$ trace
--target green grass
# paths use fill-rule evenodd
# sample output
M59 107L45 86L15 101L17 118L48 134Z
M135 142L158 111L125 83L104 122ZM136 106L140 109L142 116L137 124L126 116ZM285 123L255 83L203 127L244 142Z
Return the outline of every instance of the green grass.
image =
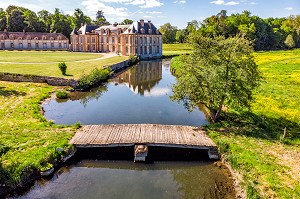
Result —
M178 55L187 54L191 53L191 47L190 47L186 44L163 44L163 56L173 56Z
M57 62L64 62L73 61L88 60L100 58L103 56L101 54L93 53L68 52L66 51L0 51L1 62L32 62L36 63Z
M259 88L255 91L255 95L251 110L238 111L230 109L224 116L224 120L220 123L211 125L206 128L210 136L217 144L225 160L229 162L236 172L242 176L242 185L247 192L247 198L299 198L300 194L300 168L299 164L300 156L300 50L259 52L254 53L255 59L263 76L263 80ZM172 62L171 69L180 73L180 58L176 57ZM281 140L284 128L287 128L285 140Z
M25 83L0 82L0 160L0 184L4 183L8 186L14 186L28 177L28 172L36 169L41 170L49 166L59 156L55 149L58 147L63 148L68 148L68 142L75 132L75 127L64 127L55 125L50 121L46 121L40 112L39 103L48 96L50 92L54 92L57 88L41 84Z
M98 54L81 53L69 52L50 52L22 51L13 51L17 54L16 58L9 54L13 52L7 51L0 51L1 62L2 60L2 56L6 56L6 53L10 55L4 59L7 61L14 62L18 60L25 60L22 62L32 62L31 59L35 60L39 59L43 59L43 63L21 64L14 64L0 63L0 72L4 72L22 74L26 74L48 76L61 77L68 78L72 78L77 79L85 73L89 73L92 69L97 68L101 68L106 65L111 65L128 59L128 57L120 56L97 60L93 60L85 62L73 62L76 60L82 60L98 58L102 56ZM45 63L53 61L64 61L67 65L67 76L62 75L57 63ZM65 55L65 60L62 59ZM45 54L48 56L41 56Z

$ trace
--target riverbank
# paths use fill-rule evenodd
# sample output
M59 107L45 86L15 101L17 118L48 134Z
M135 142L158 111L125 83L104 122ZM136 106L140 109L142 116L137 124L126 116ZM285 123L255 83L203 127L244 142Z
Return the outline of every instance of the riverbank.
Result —
M32 178L32 174L51 168L63 154L66 151L71 147L67 143L76 130L76 126L62 126L56 125L51 121L47 121L42 114L39 106L40 102L49 97L49 94L59 89L57 88L43 84L4 82L0 82L0 118L1 122L0 129L0 176L0 180L1 190L4 191L21 186ZM57 148L64 149L58 152Z
M300 153L300 92L300 73L299 69L300 59L300 50L285 51L255 52L255 60L258 65L263 77L263 81L255 93L254 100L251 111L229 109L223 116L224 118L222 122L205 127L210 136L217 144L224 160L229 163L236 173L241 176L242 181L241 184L245 190L248 198L297 198L300 194L300 169L299 165ZM185 70L180 65L180 58L178 57L172 59L171 70L180 76L180 70Z

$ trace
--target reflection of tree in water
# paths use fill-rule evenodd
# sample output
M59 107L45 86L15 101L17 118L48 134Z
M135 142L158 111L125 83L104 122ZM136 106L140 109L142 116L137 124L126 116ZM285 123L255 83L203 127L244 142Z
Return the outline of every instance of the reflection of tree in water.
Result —
M210 165L211 166L194 166L180 170L174 170L170 171L178 185L178 191L182 196L182 198L192 199L196 198L215 199L231 198L235 198L235 192L231 178L230 180L230 175L228 169L223 168L223 169L218 168Z
M70 100L75 101L80 100L80 103L83 104L84 107L86 107L89 102L90 101L95 99L98 100L107 90L107 86L106 84L95 88L91 89L91 91L87 92L72 92L70 95Z
M114 81L120 83L128 83L129 88L133 90L133 92L139 93L140 95L144 95L145 91L146 91L150 92L153 87L162 79L162 62L160 61L144 61L139 64L133 67L114 78Z

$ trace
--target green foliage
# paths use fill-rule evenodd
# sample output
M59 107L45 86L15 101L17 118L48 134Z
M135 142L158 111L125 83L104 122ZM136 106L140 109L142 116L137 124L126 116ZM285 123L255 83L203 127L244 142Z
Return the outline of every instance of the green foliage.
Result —
M63 91L57 91L56 93L56 97L59 99L67 99L69 96L67 92Z
M186 44L184 43L180 44L182 43L179 43L175 44L163 44L163 56L167 57L168 56L175 56L184 54L188 54L191 53L192 49Z
M123 22L120 23L120 25L128 25L133 23L134 22L130 19L124 19Z
M110 74L110 69L102 69L94 68L89 74L85 74L80 77L78 81L79 82L79 86L75 89L86 90L94 86L95 86L104 81L106 81Z
M139 62L139 57L134 55L131 55L129 56L130 64L131 65L135 64Z
M167 23L163 25L159 28L159 30L162 35L162 39L163 43L174 43L176 40L175 36L176 38L177 27L175 26L173 26L169 23Z
M60 62L59 64L58 62L58 66L63 76L64 75L65 76L66 75L67 67L66 63L64 62Z
M41 115L39 105L41 101L48 97L51 92L56 90L52 87L40 84L24 83L1 82L2 87L0 94L0 118L1 122L0 131L0 146L1 150L0 167L0 184L4 184L8 188L12 187L13 188L22 181L27 181L32 172L39 170L49 163L51 164L58 160L59 156L55 151L56 148L68 148L68 141L73 135L76 130L72 127L59 127L48 121Z
M249 41L242 37L237 37L225 39L221 37L210 38L199 35L195 35L190 38L190 42L194 49L193 53L188 56L182 56L182 60L184 70L181 70L177 83L173 88L174 95L171 98L172 100L183 101L185 106L191 110L200 104L204 105L209 111L209 117L214 123L220 119L221 112L223 107L250 107L253 90L258 84L260 77L252 55L253 50Z
M295 47L296 45L294 40L293 35L289 34L286 39L284 43L285 43L288 48L291 49Z

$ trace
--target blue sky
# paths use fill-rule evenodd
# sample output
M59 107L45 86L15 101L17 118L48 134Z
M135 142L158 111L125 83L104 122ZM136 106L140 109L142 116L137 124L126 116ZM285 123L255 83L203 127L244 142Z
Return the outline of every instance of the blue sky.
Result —
M272 17L287 17L285 16L300 14L300 0L53 0L49 1L41 0L0 0L0 7L6 9L8 5L16 5L25 7L37 12L43 9L53 12L55 7L62 9L65 14L72 14L75 8L80 8L88 15L94 19L97 10L103 10L105 15L109 22L119 22L126 18L137 20L141 19L150 20L158 27L164 23L169 22L173 25L179 28L184 28L188 22L194 19L198 21L202 21L205 18L217 13L221 10L227 10L229 14L236 13L240 13L244 10L249 10L253 15L257 15L263 18Z

